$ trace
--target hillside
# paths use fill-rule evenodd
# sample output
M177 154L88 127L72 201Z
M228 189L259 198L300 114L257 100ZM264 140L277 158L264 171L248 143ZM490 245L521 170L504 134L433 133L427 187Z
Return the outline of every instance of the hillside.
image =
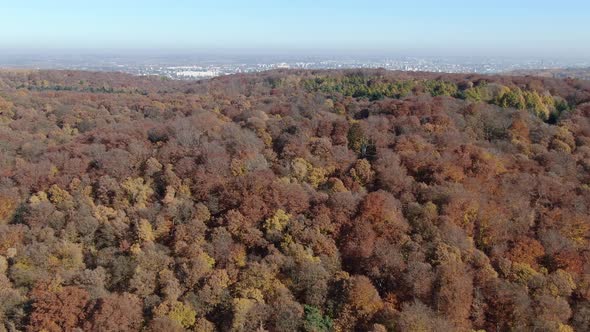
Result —
M448 75L380 71L284 71L221 77L207 81L183 82L113 73L62 71L0 71L0 323L0 331L186 331L565 331L589 331L590 322L590 81L512 76Z

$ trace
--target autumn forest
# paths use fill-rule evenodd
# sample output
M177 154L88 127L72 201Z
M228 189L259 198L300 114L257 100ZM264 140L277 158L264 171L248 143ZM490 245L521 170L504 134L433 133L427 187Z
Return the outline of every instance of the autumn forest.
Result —
M180 81L115 73L22 70L0 72L0 331L321 331L590 331L590 81L536 77L391 72L383 70L283 70L225 76L203 81Z

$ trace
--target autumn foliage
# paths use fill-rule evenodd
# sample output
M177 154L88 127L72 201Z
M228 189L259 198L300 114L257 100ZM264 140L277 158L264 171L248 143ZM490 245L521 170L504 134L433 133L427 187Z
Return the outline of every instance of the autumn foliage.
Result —
M589 331L590 326L590 85L586 80L393 72L381 70L343 71L275 71L192 82L120 74L67 71L2 71L0 77L0 331Z

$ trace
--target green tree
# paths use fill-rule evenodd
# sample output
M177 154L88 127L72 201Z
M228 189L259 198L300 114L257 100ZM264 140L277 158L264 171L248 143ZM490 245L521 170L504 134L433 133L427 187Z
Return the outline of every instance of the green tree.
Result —
M457 95L458 91L457 85L453 83L445 81L439 80L429 80L424 83L425 90L433 96L453 96Z
M362 128L359 123L354 123L350 128L347 135L348 141L348 147L357 153L360 153L363 146L367 144L367 139Z
M330 331L333 325L332 319L328 316L324 316L318 308L308 305L304 305L304 313L305 317L303 325L304 330L308 332L317 332Z
M503 108L507 108L526 109L526 102L520 89L516 88L517 89L508 89L508 91L500 95L496 103L498 105Z

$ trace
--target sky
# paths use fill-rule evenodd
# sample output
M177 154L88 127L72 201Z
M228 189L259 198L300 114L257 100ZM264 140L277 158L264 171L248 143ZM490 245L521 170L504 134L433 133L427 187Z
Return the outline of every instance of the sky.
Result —
M204 1L172 0L103 0L99 1L73 0L0 0L0 50L39 50L44 51L74 49L94 51L107 50L150 50L191 51L224 50L295 52L390 53L398 55L460 55L590 57L590 0L535 1L527 0L459 1L409 0L401 1L368 0L360 1L338 0L250 0L246 1L228 0Z

